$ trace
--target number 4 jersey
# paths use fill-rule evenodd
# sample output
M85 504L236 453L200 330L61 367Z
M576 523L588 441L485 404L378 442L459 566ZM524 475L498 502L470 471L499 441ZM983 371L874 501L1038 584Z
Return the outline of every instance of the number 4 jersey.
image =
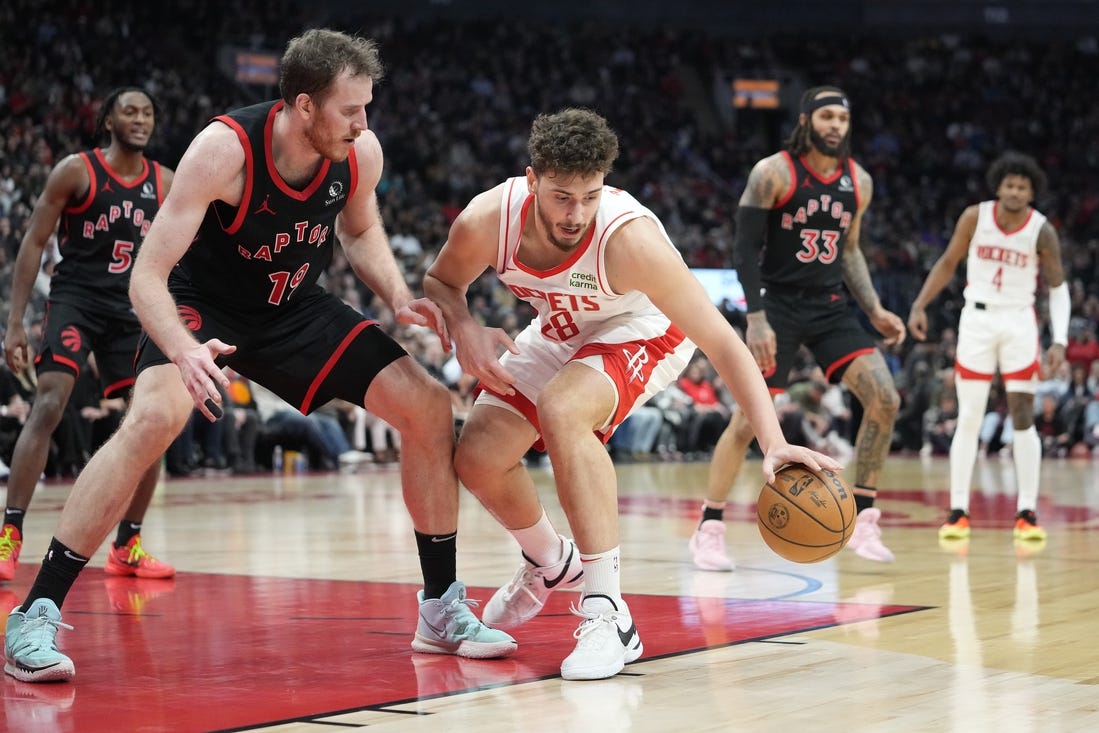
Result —
M996 221L997 201L990 200L979 203L977 224L969 247L964 295L967 302L978 302L990 305L1009 305L1028 306L1034 303L1038 272L1037 239L1047 217L1031 209L1024 223L1012 231L1004 231Z
M636 218L649 217L664 231L657 217L627 192L604 185L594 224L583 241L565 261L553 269L539 271L526 266L518 260L519 247L528 216L534 216L534 196L529 194L525 177L510 178L504 185L496 270L502 282L519 298L529 303L537 310L538 316L534 324L548 341L574 344L573 349L591 340L592 332L598 331L603 342L619 340L616 334L607 332L607 327L619 324L624 328L622 341L663 335L670 328L669 320L642 292L614 293L607 279L604 259L606 245L620 226ZM665 234L668 248L675 248Z
M58 238L59 251L62 258L51 280L50 300L129 318L133 317L128 295L129 280L134 257L163 199L160 164L144 159L142 173L131 181L125 181L111 168L100 149L78 153L87 168L91 186L82 201L63 210Z

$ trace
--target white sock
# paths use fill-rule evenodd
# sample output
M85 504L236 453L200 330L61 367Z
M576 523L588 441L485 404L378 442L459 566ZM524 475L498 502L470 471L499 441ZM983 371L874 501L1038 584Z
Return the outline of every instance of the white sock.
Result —
M955 430L950 449L950 509L962 509L968 512L973 469L978 449L979 434L987 404L991 384L987 381L956 378L955 383L959 412Z
M540 519L530 527L522 529L514 529L509 531L519 544L524 554L532 561L539 566L550 566L564 558L565 544L554 528L543 509Z
M1017 498L1017 511L1021 511L1026 509L1035 510L1038 496L1041 455L1042 445L1036 429L1033 425L1027 429L1015 431L1013 443L1013 455L1016 473L1018 493Z
M582 603L590 596L603 596L611 600L618 610L626 610L626 606L621 596L620 581L620 547L617 546L605 552L596 554L580 554L584 572L584 586ZM608 610L596 603L595 609L588 607L585 610Z

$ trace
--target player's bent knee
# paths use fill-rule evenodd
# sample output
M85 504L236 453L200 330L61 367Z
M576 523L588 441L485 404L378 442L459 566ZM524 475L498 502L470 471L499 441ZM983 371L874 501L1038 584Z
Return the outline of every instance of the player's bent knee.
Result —
M190 410L185 411L173 410L165 406L158 410L156 406L130 408L118 431L120 437L145 447L154 448L162 451L175 439L182 430L190 414Z

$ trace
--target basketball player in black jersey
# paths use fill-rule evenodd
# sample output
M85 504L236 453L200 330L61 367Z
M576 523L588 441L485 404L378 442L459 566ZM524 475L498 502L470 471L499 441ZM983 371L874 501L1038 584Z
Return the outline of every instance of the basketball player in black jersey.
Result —
M11 305L4 342L6 362L14 372L21 370L28 360L28 342L23 320L47 241L56 227L61 260L51 281L42 346L36 359L37 387L32 409L16 443L7 494L7 506L0 536L0 581L13 580L21 547L23 519L48 458L52 434L60 422L82 368L94 351L105 398L127 396L134 382L134 361L141 330L127 294L134 257L171 184L173 171L143 156L155 125L155 104L146 92L132 87L113 90L101 104L96 131L108 146L67 156L53 169L37 202L15 263ZM172 577L175 569L143 551L139 530L159 477L159 462L145 472L121 522L105 568L109 574L156 578Z
M412 646L419 652L486 658L511 655L517 644L508 634L484 626L471 611L464 585L456 579L455 541L459 495L452 459L454 435L448 391L383 331L316 283L330 262L337 239L357 275L392 309L398 322L430 327L449 349L449 337L439 308L426 299L414 299L394 258L381 221L375 191L384 166L380 144L367 125L366 107L383 68L373 41L317 28L290 41L281 61L281 99L218 116L193 140L180 162L173 187L147 237L131 281L131 300L150 338L142 343L132 405L119 430L93 457L76 482L40 572L25 602L9 616L6 638L7 671L22 680L69 679L74 673L72 661L55 648L54 634L43 634L41 621L60 625L59 607L81 569L133 491L139 477L179 433L195 406L210 421L220 412L220 386L229 387L224 365L268 388L306 414L335 398L361 404L402 433L402 483L419 550L425 585L419 596L419 622Z
M851 108L845 93L834 86L810 88L802 97L799 122L784 150L759 161L751 172L737 212L735 254L738 273L744 287L748 311L746 340L774 395L783 391L796 354L802 345L807 346L832 383L844 383L860 402L865 413L858 433L854 491L859 515L848 546L865 559L890 563L894 555L881 543L880 510L873 507L882 464L889 450L899 398L883 356L850 311L843 285L890 346L904 341L905 325L897 315L883 308L874 289L859 241L861 219L872 198L872 178L850 155ZM696 566L709 570L732 570L733 564L725 549L723 508L753 435L743 412L739 408L715 447L701 523L689 542Z

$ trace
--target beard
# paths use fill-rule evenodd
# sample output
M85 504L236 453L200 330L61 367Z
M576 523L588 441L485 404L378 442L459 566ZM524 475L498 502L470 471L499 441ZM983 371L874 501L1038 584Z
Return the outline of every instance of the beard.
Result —
M334 141L327 128L315 123L306 127L304 134L305 138L318 154L334 162L341 162L349 156L349 148L343 144L343 140Z
M845 149L848 136L843 137L838 144L833 145L829 143L814 129L810 128L808 132L811 145L818 153L831 157L841 157Z
M583 240L583 236L587 231L589 227L585 226L581 228L579 233L575 242L568 242L560 240L555 233L555 226L549 219L544 216L540 210L537 210L536 214L546 233L546 236L551 245L563 252L570 253L574 251ZM535 205L537 209L537 201Z

